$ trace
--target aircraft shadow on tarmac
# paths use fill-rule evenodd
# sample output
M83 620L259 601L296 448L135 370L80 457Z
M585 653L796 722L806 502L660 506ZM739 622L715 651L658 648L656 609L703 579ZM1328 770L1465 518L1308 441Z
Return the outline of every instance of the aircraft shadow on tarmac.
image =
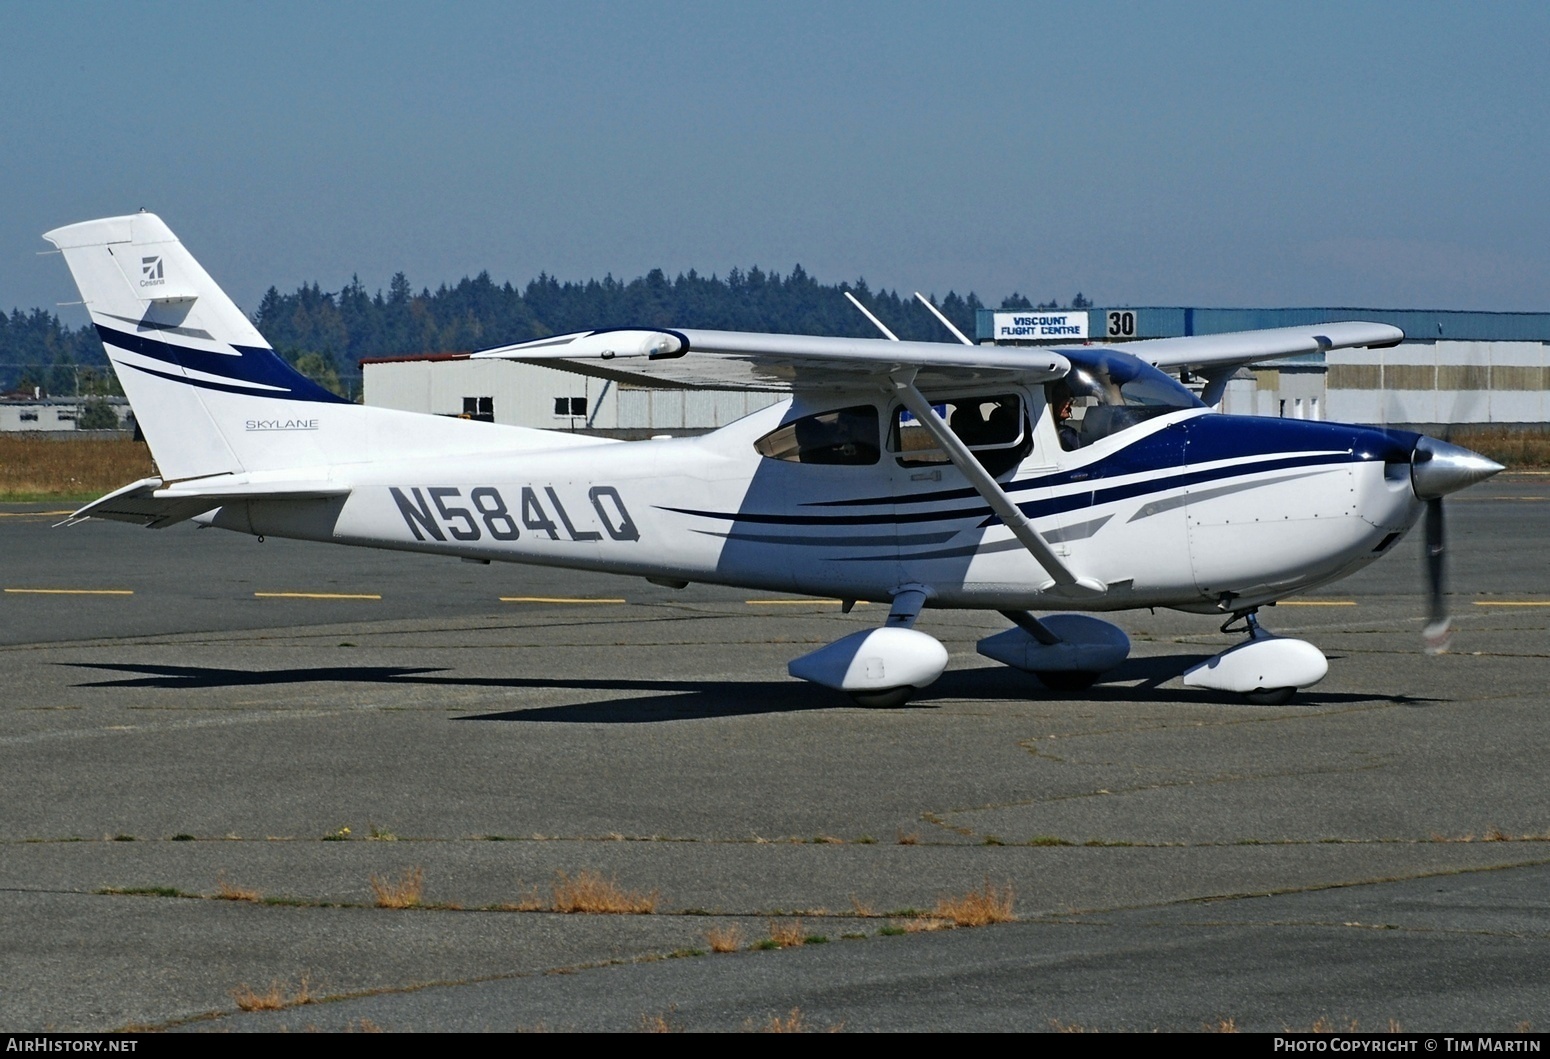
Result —
M123 663L59 663L77 668L136 675L116 679L85 682L76 687L165 689L170 691L322 683L369 684L457 688L522 689L605 693L605 697L586 702L461 716L457 720L583 723L646 723L674 720L813 711L852 706L843 694L783 680L747 681L671 679L462 677L438 667L348 666L261 670ZM1196 689L1161 687L1205 656L1191 654L1131 658L1080 696L1087 701L1245 706L1239 696ZM944 700L1018 701L1065 697L1046 690L1033 677L1001 666L951 671L899 709L933 709ZM1434 701L1405 695L1379 696L1305 690L1295 701L1300 706L1325 707L1377 702L1418 707Z

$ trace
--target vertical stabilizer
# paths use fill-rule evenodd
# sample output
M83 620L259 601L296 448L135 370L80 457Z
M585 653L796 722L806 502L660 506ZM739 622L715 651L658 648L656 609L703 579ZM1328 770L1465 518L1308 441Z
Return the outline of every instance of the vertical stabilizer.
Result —
M169 480L263 469L241 437L253 412L252 397L272 405L283 421L309 421L309 409L348 403L301 375L284 362L155 214L143 213L70 225L43 236L61 250L164 477Z
M44 234L63 254L165 481L221 475L286 473L287 477L351 478L374 461L496 452L519 452L603 443L601 439L506 425L496 425L352 404L307 379L281 359L156 215L142 213L69 225Z

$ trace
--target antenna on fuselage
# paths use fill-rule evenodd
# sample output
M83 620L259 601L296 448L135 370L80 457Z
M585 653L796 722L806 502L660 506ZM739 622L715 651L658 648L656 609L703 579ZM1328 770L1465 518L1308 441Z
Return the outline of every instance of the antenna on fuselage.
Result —
M965 335L925 296L917 290L914 295L936 318L942 324L964 345L973 345L974 343Z
M875 326L879 329L888 340L896 342L901 340L890 330L848 290L843 292L846 298Z

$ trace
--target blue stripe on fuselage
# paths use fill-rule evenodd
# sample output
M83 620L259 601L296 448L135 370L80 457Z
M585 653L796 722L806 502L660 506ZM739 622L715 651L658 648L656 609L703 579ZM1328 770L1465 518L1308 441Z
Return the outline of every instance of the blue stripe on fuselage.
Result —
M1006 484L1008 494L1043 487L1079 485L1090 487L1047 499L1018 503L1025 515L1036 518L1210 482L1293 468L1365 462L1408 462L1417 435L1344 424L1213 414L1197 416L1168 426L1090 464ZM662 508L677 513L738 522L774 525L829 526L903 524L981 517L983 527L1001 522L984 504L933 511L889 511L857 515L732 513L678 508ZM972 487L903 496L820 502L809 506L890 506L978 498ZM1150 474L1142 480L1104 487L1103 479ZM1297 453L1277 459L1263 459L1278 453ZM1211 462L1222 466L1193 469ZM1248 464L1224 461L1254 460Z

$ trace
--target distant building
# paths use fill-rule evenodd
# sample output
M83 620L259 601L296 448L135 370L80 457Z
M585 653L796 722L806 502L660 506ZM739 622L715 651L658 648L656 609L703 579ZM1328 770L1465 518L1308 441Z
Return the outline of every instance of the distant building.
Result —
M362 360L364 401L371 405L544 429L573 430L609 437L637 439L660 434L696 434L722 426L781 399L784 395L756 392L653 389L634 387L554 369L502 360L471 360L455 355L370 358Z
M118 423L117 429L134 429L134 419L127 400L122 397L10 397L0 398L0 432L44 431L49 432L80 430L79 421L88 404L103 404L113 411Z
M1276 361L1266 368L1243 371L1228 384L1220 409L1228 413L1387 424L1431 431L1450 425L1487 425L1542 430L1550 424L1550 313L1502 313L1348 308L1224 309L1182 307L1095 307L1084 311L978 310L977 339L1005 344L1055 345L1070 338L1027 338L1037 327L1081 328L1087 342L1098 344L1355 320L1387 323L1403 329L1407 340L1394 348L1343 350ZM1015 320L1048 316L1075 317L1071 320Z

